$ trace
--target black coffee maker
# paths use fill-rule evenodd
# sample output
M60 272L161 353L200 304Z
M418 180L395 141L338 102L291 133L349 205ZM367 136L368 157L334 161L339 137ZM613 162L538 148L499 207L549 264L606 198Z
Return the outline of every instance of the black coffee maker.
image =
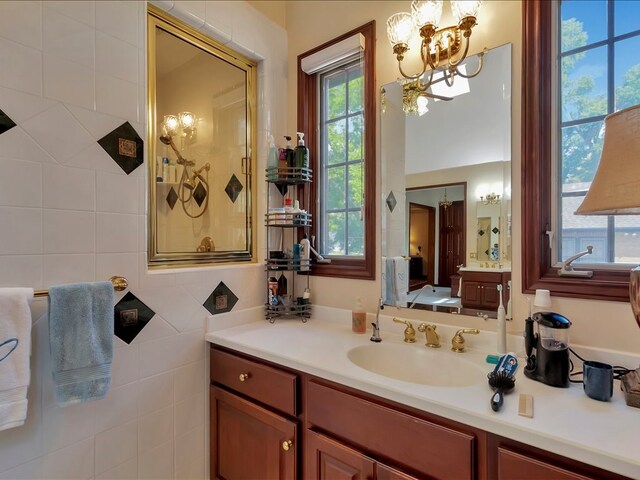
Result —
M526 319L525 326L525 352L527 356L527 361L524 373L527 377L555 387L569 387L569 371L570 367L569 360L568 332L571 322L565 317L559 314L551 312L539 312ZM538 327L538 332L534 334L534 321Z

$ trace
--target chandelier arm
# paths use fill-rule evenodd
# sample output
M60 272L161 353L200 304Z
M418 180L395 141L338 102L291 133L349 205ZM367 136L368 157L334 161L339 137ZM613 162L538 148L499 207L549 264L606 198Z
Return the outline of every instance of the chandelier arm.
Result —
M403 71L401 63L401 60L398 60L398 67L401 74L404 78L411 80L417 80L425 73L426 69L426 65L423 65L423 67L422 72L416 75L408 75Z
M436 70L439 67L440 63L440 42L438 41L435 46L436 46L434 56L435 54L435 61L432 60L432 56L427 50L426 56L428 60L428 63L432 70Z
M456 74L457 74L464 78L469 79L474 77L478 75L482 69L483 67L483 60L484 54L487 52L486 47L482 52L478 54L479 62L477 70L474 73L470 74L463 74L456 66Z
M470 42L469 36L463 35L463 38L466 38L464 51L459 59L456 61L451 58L451 41L450 41L448 46L449 56L449 65L455 67L457 67L462 62L465 60L468 53Z
M455 68L447 69L443 69L443 77L445 82L448 87L452 87L454 83L454 79L456 70Z

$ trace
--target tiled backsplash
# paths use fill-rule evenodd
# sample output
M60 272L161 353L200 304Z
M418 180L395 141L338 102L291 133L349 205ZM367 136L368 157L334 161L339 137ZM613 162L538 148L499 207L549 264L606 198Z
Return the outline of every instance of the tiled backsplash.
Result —
M127 121L145 142L146 57L145 53L146 3L135 1L1 1L0 6L0 109L17 125L0 136L0 286L27 286L44 289L51 284L104 280L115 274L128 277L131 293L156 313L129 344L115 337L112 389L104 400L60 409L54 402L49 357L46 300L36 300L32 307L34 323L32 365L28 420L23 427L0 432L0 478L204 478L207 473L206 345L202 338L210 311L254 312L265 300L263 265L259 264L148 273L146 266L146 163L126 175L96 141ZM258 60L258 111L259 165L264 165L269 134L280 139L285 128L287 34L244 2L154 2L209 35ZM264 198L264 182L257 181L258 198ZM258 245L262 245L263 234L259 228ZM255 218L262 217L262 201Z

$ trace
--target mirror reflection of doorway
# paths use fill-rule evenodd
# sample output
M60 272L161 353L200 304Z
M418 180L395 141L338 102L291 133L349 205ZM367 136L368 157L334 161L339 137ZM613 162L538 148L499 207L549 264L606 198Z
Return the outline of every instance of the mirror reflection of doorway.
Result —
M454 201L448 206L440 205L439 224L440 245L439 252L439 271L438 286L451 287L451 276L456 275L458 271L458 266L465 263L465 232L466 228L465 215L465 203L464 200Z
M435 265L436 210L434 207L415 203L409 203L409 239L410 271L409 286L411 290L422 287L430 282L433 283L434 279Z

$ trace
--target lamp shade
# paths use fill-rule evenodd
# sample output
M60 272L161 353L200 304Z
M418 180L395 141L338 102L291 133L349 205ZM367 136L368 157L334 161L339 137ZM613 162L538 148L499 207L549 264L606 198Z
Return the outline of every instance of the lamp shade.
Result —
M609 115L605 119L604 144L601 158L594 179L584 200L575 213L590 215L635 215L640 214L640 104Z

